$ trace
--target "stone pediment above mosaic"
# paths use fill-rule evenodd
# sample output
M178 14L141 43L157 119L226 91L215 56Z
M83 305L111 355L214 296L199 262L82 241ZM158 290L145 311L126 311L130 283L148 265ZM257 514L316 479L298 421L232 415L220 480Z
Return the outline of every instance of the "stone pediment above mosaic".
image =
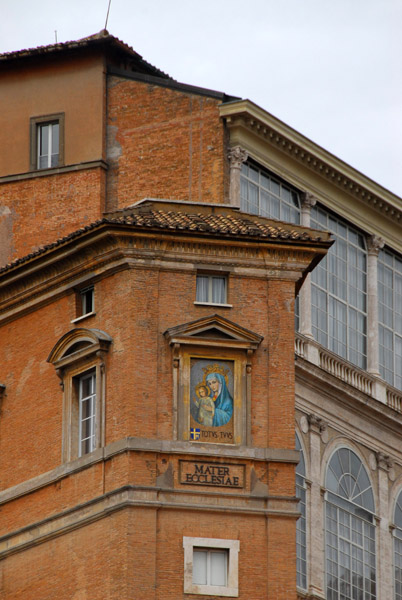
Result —
M255 350L264 338L260 335L216 314L215 314L168 329L164 334L171 344L196 344L206 342L212 346L215 339L222 346L227 342L226 346L246 349Z

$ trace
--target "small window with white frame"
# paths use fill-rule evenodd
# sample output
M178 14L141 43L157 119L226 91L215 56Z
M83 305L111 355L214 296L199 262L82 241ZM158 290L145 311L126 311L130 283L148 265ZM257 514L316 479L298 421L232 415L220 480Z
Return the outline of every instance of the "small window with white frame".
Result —
M77 322L85 318L95 314L95 295L94 286L92 285L76 291L76 318L72 320L73 323Z
M196 303L203 303L225 305L227 304L227 295L228 279L226 275L201 273L197 274L196 283Z
M239 540L233 540L183 537L184 559L184 593L228 597L238 597L239 593L238 578L238 556L240 545Z
M30 170L39 170L53 168L60 166L64 164L64 112L57 114L31 118L30 125L31 147Z

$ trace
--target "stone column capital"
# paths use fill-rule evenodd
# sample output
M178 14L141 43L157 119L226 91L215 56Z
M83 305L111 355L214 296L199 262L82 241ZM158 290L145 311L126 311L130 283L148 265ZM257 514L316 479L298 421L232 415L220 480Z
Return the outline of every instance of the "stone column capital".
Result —
M317 201L314 195L308 192L305 192L301 194L301 205L303 209L307 209L309 210L315 205Z
M310 430L320 435L327 431L327 425L322 418L317 416L318 415L311 414L307 416L310 427Z
M380 237L375 235L371 235L367 237L367 248L368 254L376 256L378 256L379 252L384 246L384 240Z
M387 472L387 473L392 469L394 465L394 461L390 458L390 456L380 451L376 453L376 456L378 468L379 469L381 469Z
M230 148L228 154L229 159L231 168L240 169L242 164L246 161L248 157L248 153L240 146L235 146Z

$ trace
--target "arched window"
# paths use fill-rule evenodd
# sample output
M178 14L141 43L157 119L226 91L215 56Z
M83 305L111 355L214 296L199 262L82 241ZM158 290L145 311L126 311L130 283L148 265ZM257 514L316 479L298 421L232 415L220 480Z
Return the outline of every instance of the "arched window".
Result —
M296 469L296 493L299 500L299 508L301 515L297 522L296 537L297 565L297 586L303 589L307 589L307 567L306 522L306 499L305 476L305 462L304 457L299 439L296 433L296 450L300 450L300 459Z
M60 379L63 392L63 419L62 456L64 461L74 460L92 452L104 444L105 397L105 357L113 338L101 330L94 329L76 328L63 335L53 348L47 360L53 364Z
M334 453L328 465L326 476L326 518L325 522L326 536L326 600L376 600L376 566L375 545L374 500L371 484L366 470L358 456L348 448L341 448Z
M402 600L402 492L401 490L396 502L394 518L395 527L394 534L394 600Z

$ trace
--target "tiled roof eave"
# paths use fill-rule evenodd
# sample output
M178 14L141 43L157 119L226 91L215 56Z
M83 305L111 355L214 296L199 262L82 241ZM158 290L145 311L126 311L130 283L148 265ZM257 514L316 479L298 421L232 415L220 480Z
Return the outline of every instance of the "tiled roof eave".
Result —
M49 244L42 246L35 251L13 261L0 268L0 276L25 265L57 250L89 235L98 230L110 228L127 229L131 231L170 235L185 235L201 239L210 238L217 240L230 240L245 243L279 243L283 245L301 245L309 247L315 246L328 248L331 244L327 232L322 232L323 236L308 236L305 232L299 233L293 231L272 233L220 230L211 226L207 227L203 222L197 226L190 227L177 224L169 225L150 221L143 223L138 223L135 218L126 216L115 218L103 218L87 226L81 228ZM144 215L138 215L138 220L144 219L149 218L149 214Z

